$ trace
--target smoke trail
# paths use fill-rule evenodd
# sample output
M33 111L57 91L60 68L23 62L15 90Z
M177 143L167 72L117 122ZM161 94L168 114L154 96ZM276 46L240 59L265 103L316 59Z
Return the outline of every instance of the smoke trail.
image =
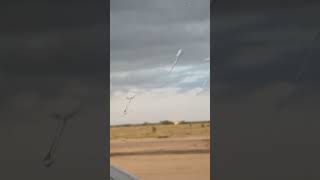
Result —
M168 73L169 74L173 71L178 62L180 57L182 54L182 49L179 49L176 55L176 58L171 67L171 68Z
M50 167L54 162L54 156L58 146L60 142L66 125L69 120L74 118L80 111L82 107L82 105L79 105L75 110L68 114L63 115L55 113L54 115L53 113L53 119L54 117L57 121L58 119L58 124L55 135L52 141L48 152L43 160L44 164L46 167Z
M128 110L129 106L134 98L136 97L136 93L135 95L127 97L126 98L128 101L125 108L123 112L124 115L126 115Z
M183 52L182 48L181 50L180 48L177 52L175 57L176 57L171 66L170 70L169 70L167 75L169 76L171 74L178 63L181 56ZM129 101L126 104L125 109L124 107L123 115L126 116L128 112L129 106L134 98L136 97L136 94L133 95L125 98ZM162 85L159 87L163 87L166 86L169 82L168 81L166 82Z

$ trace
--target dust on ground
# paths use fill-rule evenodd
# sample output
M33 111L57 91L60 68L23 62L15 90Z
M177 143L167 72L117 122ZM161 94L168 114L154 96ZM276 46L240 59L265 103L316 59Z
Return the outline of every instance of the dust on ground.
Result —
M111 139L110 146L110 152L111 164L121 168L130 173L144 180L175 180L179 179L192 180L198 179L205 180L210 180L210 141L208 132L200 134L199 128L202 130L208 126L194 126L193 124L194 130L190 129L189 126L182 127L176 126L170 126L169 136L161 132L164 138L153 138L150 134L143 139L140 134L138 138L119 137L117 138ZM179 133L174 134L176 128ZM181 129L185 131L183 134ZM182 134L179 136L175 135L177 134ZM189 133L189 136L184 135ZM197 132L193 134L192 132Z

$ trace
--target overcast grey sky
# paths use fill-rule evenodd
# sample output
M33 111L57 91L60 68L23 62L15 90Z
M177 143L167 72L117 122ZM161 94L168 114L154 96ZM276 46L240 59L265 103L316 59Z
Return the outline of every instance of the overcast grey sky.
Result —
M209 88L209 84L203 89L201 95L196 95L197 91L201 90L203 82L208 78L210 72L209 63L204 63L203 59L210 57L210 15L209 0L160 0L111 0L110 29L111 46L110 50L111 62L110 72L111 90L111 124L150 122L168 119L173 120L208 120L210 112ZM129 108L127 116L123 117L123 112L126 102L126 96L131 90L139 93L132 103ZM169 75L166 73L175 59L175 55L180 48L183 49L183 53L174 71ZM164 82L168 85L163 86Z
M104 148L107 143L105 139L107 114L106 109L107 104L106 81L108 49L106 45L105 35L109 33L106 29L106 1L86 1L80 0L76 2L67 0L58 1L30 1L0 2L1 19L0 64L0 139L2 143L0 153L0 167L2 171L0 179L45 179L49 180L56 179L98 179L104 176L105 169ZM59 122L51 116L55 113L69 113L80 103L86 105L75 120L74 119L66 126L61 143L57 151L56 161L53 167L46 171L42 161L48 150Z
M214 85L214 123L217 128L216 148L219 155L216 162L218 175L216 179L302 179L319 179L320 175L313 165L318 164L319 131L320 73L319 69L320 47L320 24L318 20L320 5L317 1L287 1L217 0L214 9L214 26L213 30L214 44L213 49L215 58L213 79Z

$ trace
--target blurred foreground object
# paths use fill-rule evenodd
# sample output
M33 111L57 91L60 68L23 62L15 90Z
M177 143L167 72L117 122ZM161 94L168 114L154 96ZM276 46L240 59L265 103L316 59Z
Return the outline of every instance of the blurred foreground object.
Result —
M139 180L138 178L133 176L122 170L116 167L111 165L110 168L110 180Z

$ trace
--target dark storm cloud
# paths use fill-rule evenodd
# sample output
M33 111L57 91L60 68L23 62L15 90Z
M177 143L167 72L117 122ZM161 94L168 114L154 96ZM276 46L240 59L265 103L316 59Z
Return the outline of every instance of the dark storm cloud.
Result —
M0 2L0 22L1 26L0 35L0 119L2 148L0 155L2 173L0 179L98 179L104 177L105 168L103 156L103 146L106 142L105 136L106 114L107 81L108 57L106 46L106 1L57 1L25 2ZM41 161L48 149L58 122L51 117L53 113L66 113L72 111L80 102L86 105L77 118L68 125L62 144L59 148L58 159L53 168L49 170L44 168Z
M102 3L89 3L86 1L77 1L77 3L70 1L57 1L29 2L27 4L17 1L13 2L2 3L1 9L1 15L0 17L2 26L1 31L3 33L10 34L14 33L15 37L17 34L15 33L34 33L49 32L69 29L77 29L85 27L90 27L97 24L101 25L101 23L105 17L101 16L102 12L96 11L94 10L100 9L104 7Z
M186 77L169 77L163 76L164 71L159 73L157 69L166 66L170 66L174 60L178 49L182 48L184 52L177 66L198 66L204 58L209 57L209 33L210 29L209 24L209 1L205 0L197 1L190 0L170 1L169 0L161 1L153 0L149 1L141 0L133 1L111 1L111 42L111 75L123 72L132 71L132 77L128 79L111 79L114 83L114 90L119 90L124 87L134 85L139 88L150 89L160 87L164 79L168 79L169 84L172 84L185 78ZM135 74L140 77L134 79ZM145 73L150 71L154 71L154 73ZM142 77L138 74L142 72Z
M24 91L42 92L41 95L48 96L53 94L64 87L65 81L82 81L83 85L88 84L89 80L96 79L106 73L106 65L105 42L103 34L105 30L103 11L95 11L95 9L101 9L98 4L82 2L80 1L76 3L55 1L50 3L46 2L36 3L31 2L26 5L23 3L11 3L1 6L1 19L2 27L0 35L1 40L0 44L1 50L0 72L4 80L2 90L12 94ZM0 93L10 99L5 92Z
M188 0L183 0L175 1L165 0L161 1L153 0L137 0L133 1L111 1L111 13L118 16L116 20L123 20L118 23L125 22L124 20L134 20L135 22L147 24L147 23L156 25L157 24L168 25L173 23L182 22L195 22L205 20L208 18L208 14L209 6L208 8L209 1L205 0L198 1ZM148 16L145 16L147 12ZM129 15L135 15L133 16L127 16Z
M315 168L318 162L319 132L315 127L319 127L319 56L320 41L316 39L316 35L320 30L320 24L317 19L320 6L318 2L286 1L249 1L217 0L214 15L212 38L213 50L213 55L216 61L212 81L214 114L217 130L217 174L217 179L232 179L236 178L247 179L299 179L303 178L316 179L320 177ZM302 68L304 62L308 62L302 76L297 80L297 74ZM279 104L283 107L279 110Z
M102 54L102 49L105 42L104 37L100 35L105 32L104 16L102 11L95 11L98 9L103 9L102 4L88 3L85 1L78 1L75 4L70 1L53 1L51 2L40 2L38 3L30 2L26 5L25 3L7 3L1 7L1 21L2 27L0 31L1 63L1 72L7 71L7 73L14 74L32 75L37 73L48 74L56 73L58 74L62 72L71 74L77 72L79 76L81 72L85 73L102 72L105 64L106 55ZM101 60L92 62L91 59L99 59Z
M105 85L102 78L107 72L104 41L102 35L104 32L103 24L98 25L88 23L83 27L71 29L68 27L59 26L59 30L51 29L47 32L41 32L32 31L21 34L18 32L9 34L5 33L0 34L4 38L1 42L1 53L0 70L2 77L1 101L0 106L7 106L10 101L17 96L24 93L24 96L36 94L40 97L36 100L38 104L43 106L46 103L50 103L53 99L69 93L71 97L73 93L73 89L81 88L94 89L104 88ZM31 113L40 106L29 109ZM69 85L76 82L77 86ZM20 30L24 27L18 27ZM32 27L38 30L40 30L36 27ZM72 89L66 89L67 86Z
M246 94L248 95L268 87L275 83L294 83L296 75L304 61L313 61L313 68L317 67L316 62L317 54L313 53L313 55L308 57L309 49L320 46L312 41L320 30L320 25L314 21L318 11L316 6L312 4L305 4L301 6L293 2L286 5L280 4L270 7L272 3L267 3L265 8L254 3L246 5L241 3L235 11L229 11L235 6L229 6L221 2L217 2L214 23L213 38L214 50L213 55L217 60L214 75L217 86L224 83L226 88L216 87L217 96L221 95L227 97L231 95L240 97ZM319 81L315 78L309 77L308 83ZM238 84L244 84L243 88L231 88L240 86ZM308 21L304 20L308 17ZM311 64L308 68L312 68ZM314 74L317 71L313 70Z
M76 29L72 30L66 29L63 31L55 32L28 33L18 36L10 35L8 36L4 35L4 40L0 42L2 47L1 52L1 72L18 75L21 74L28 76L43 74L49 75L53 73L53 75L61 73L65 73L70 74L77 73L77 75L95 73L104 73L106 68L107 67L101 65L106 64L104 55L101 52L105 50L103 46L103 42L100 38L99 33L103 32L103 25L98 26L94 24L94 26L81 29ZM91 63L91 58L100 59L100 63L99 61ZM73 47L70 49L67 47Z

